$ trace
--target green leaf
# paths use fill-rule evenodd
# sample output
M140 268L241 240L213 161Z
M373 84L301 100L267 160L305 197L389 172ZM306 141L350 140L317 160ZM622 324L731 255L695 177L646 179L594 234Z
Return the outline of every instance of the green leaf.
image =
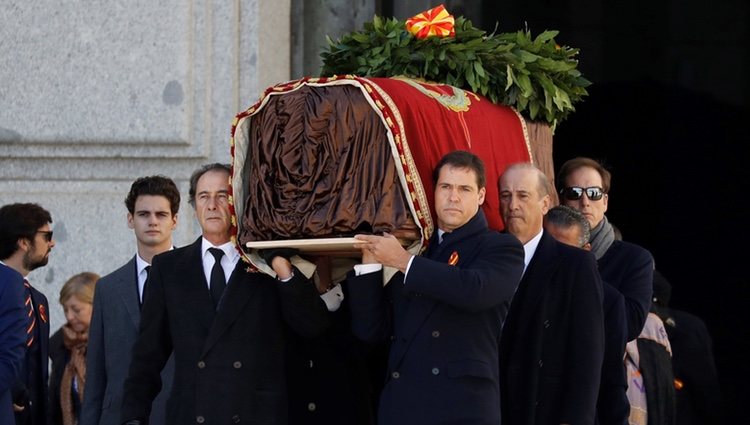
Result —
M540 42L551 40L559 34L559 31L553 30L548 30L538 35L535 41Z
M559 33L554 30L545 31L534 38L529 30L504 33L494 31L490 34L472 25L470 21L460 16L455 19L456 37L417 39L405 30L405 22L398 19L375 16L371 22L365 22L362 31L349 33L336 40L326 35L325 42L327 46L320 54L323 62L321 69L322 75L353 74L385 77L399 75L415 78L423 78L452 85L484 95L491 101L513 106L525 116L544 120L554 126L575 110L575 104L589 94L586 89L592 83L582 76L576 58L580 49L556 46L554 39Z
M485 77L485 72L480 61L476 61L475 63L474 61L474 71L478 77Z
M530 79L527 74L521 73L517 73L514 75L514 79L520 88L523 96L526 97L530 97L533 91Z
M533 62L540 58L540 56L524 50L520 50L518 53L518 56L522 62Z
M532 120L536 119L540 106L539 102L534 101L530 103L529 108L529 113L530 117Z
M507 75L506 82L505 90L506 92L510 89L513 84L514 78L514 76L512 68L510 64L506 64L506 71Z

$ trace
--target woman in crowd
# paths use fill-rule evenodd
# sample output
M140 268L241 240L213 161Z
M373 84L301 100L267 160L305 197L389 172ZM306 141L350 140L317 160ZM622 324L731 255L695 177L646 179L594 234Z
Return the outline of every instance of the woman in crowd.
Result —
M50 415L52 424L71 425L77 424L84 393L86 374L85 358L95 285L99 278L97 274L89 272L83 272L70 278L62 287L59 300L64 309L66 322L50 339L50 357L52 361L52 372L50 378Z

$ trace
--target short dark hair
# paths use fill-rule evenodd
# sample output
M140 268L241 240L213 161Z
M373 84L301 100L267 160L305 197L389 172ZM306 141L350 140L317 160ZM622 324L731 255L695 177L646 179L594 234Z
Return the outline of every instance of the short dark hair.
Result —
M44 225L52 222L51 214L39 205L35 203L16 203L3 206L0 210L0 260L6 259L13 255L18 249L18 241L21 239L28 239L33 241L37 231Z
M579 211L566 205L558 205L550 209L549 209L544 218L545 222L554 226L565 229L573 227L578 227L581 231L579 241L579 247L582 247L588 243L590 239L590 225L587 218Z
M136 201L139 196L148 195L165 197L170 202L170 210L173 216L178 213L180 204L180 194L176 185L172 179L161 175L155 175L153 176L141 177L135 180L131 186L130 190L124 202L130 214L134 214Z
M221 171L231 175L231 170L229 164L217 163L213 163L204 165L198 169L193 172L190 178L189 199L189 204L194 207L195 205L195 198L197 187L197 182L205 173L213 171Z
M611 186L611 174L602 163L594 159L585 157L576 157L565 162L560 169L557 178L557 182L565 187L567 184L566 178L576 170L583 167L589 167L594 169L600 174L602 181L602 188L605 193L609 193Z
M443 166L448 165L454 168L462 168L469 169L475 172L477 180L477 185L479 189L484 188L486 184L485 169L483 162L478 156L469 152L460 150L455 150L443 156L434 169L433 174L433 185L437 184L440 173Z

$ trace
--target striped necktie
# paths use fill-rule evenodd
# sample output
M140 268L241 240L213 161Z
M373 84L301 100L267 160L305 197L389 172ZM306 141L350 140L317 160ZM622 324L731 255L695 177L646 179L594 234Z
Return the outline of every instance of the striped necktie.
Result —
M34 331L36 323L36 319L34 313L34 309L32 304L31 291L31 287L27 279L24 279L24 284L26 296L25 301L25 305L28 311L27 316L28 316L27 321L27 338L26 343L27 347L31 347L34 342Z

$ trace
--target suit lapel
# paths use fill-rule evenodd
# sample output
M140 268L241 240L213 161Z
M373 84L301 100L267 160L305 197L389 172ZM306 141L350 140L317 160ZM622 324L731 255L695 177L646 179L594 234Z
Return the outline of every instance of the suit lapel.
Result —
M38 328L40 356L44 365L46 363L48 358L49 340L49 331L50 327L49 318L49 310L48 301L44 295L34 287L31 287L31 295L36 317L36 325ZM43 382L47 382L48 376L48 367L42 367L42 376Z
M199 237L189 248L189 253L181 258L177 265L177 274L178 284L184 291L184 300L190 304L193 311L198 318L204 325L206 330L210 329L214 320L215 313L208 286L203 269L201 253L201 249L202 237Z
M218 311L217 310L206 341L204 345L202 355L206 354L236 319L242 311L246 304L258 288L258 284L251 282L252 275L245 271L246 264L240 259L236 265L222 296Z
M393 295L394 299L401 303L406 303L399 308L403 308L403 317L400 324L401 334L397 336L403 338L409 341L413 341L415 335L427 319L435 307L436 302L428 298L421 297L419 294L411 294L408 290L408 286L404 285L403 280L399 280L392 283L395 284L391 290L395 291ZM438 244L439 237L436 231L428 244L428 248L423 255L431 260L440 261L444 256L446 262L451 251L449 249L452 243L447 240L442 244ZM391 353L391 357L392 364L398 365L410 347L407 345L398 345L399 349L395 350Z
M551 277L560 262L559 256L555 255L556 246L556 242L548 233L544 232L536 251L522 279L522 283L524 284L526 312L534 312L545 292L545 286L549 284Z
M136 261L135 256L115 275L114 287L119 297L124 305L129 317L136 329L138 329L140 318L140 310L137 295L138 294L136 268Z

